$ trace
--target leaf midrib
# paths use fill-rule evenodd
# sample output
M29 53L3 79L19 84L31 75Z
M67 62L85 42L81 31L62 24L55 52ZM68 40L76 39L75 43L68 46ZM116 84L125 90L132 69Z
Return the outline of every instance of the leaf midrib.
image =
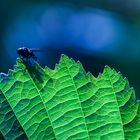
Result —
M123 124L120 111L118 102L117 101L116 93L112 82L111 79L110 75L107 73L108 77L109 77L109 81L112 87L113 93L115 98L115 102L116 102L119 115L120 120L122 125L121 129L122 131L122 136L124 140L125 140L124 132L123 125Z
M64 62L65 64L71 79L74 86L75 91L77 94L78 99L81 110L82 114L83 114L83 118L85 123L86 130L88 135L88 139L90 140L89 132L88 129L85 117L84 112L82 108L82 107L79 96L75 83L70 73L69 68L67 65L66 61L64 59Z
M57 138L55 134L55 133L52 123L51 119L47 110L45 106L45 104L40 93L38 88L33 80L30 75L28 71L27 73L29 77L29 80L30 78L32 82L40 96L41 99L44 107L46 111L48 117L50 121L51 126L54 134L55 138ZM43 88L43 87L42 86L42 88Z

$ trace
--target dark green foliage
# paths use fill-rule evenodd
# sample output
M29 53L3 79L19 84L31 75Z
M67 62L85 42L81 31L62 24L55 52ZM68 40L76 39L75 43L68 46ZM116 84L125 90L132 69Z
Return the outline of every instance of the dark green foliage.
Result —
M62 55L60 62L53 71L47 67L44 69L39 66L36 62L31 65L24 65L20 59L17 60L17 64L14 69L9 71L8 77L0 78L0 129L1 133L5 139L14 140L14 139L47 140L55 139L60 140L67 140L65 139L74 140L76 139L83 140L140 140L140 104L135 98L135 94L133 89L129 87L129 84L126 78L124 79L121 74L106 66L103 73L96 78L90 73L87 74L80 63L73 60L64 55Z

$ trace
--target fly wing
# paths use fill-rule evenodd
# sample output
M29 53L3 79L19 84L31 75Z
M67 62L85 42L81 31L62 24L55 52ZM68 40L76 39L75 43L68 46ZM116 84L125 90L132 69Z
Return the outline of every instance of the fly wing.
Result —
M30 51L37 52L47 52L47 50L38 48L29 48Z

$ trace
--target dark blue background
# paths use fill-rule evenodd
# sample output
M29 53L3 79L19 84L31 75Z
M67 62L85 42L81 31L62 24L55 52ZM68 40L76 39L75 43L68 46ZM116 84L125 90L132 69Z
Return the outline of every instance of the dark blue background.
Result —
M108 65L118 71L121 71L124 76L128 78L130 85L135 88L138 99L140 96L140 2L136 0L131 1L129 0L125 1L119 0L115 1L109 0L104 1L98 0L93 1L89 0L70 0L72 1L66 0L57 1L51 0L37 0L23 0L7 0L3 1L0 1L0 71L7 73L8 69L12 69L18 56L16 52L18 47L26 46L32 48L40 48L46 50L45 52L36 54L38 57L40 65L44 66L46 65L52 68L58 63L61 53L66 54L70 57L72 57L76 60L80 60L86 70L92 72L96 76L102 71L105 65Z

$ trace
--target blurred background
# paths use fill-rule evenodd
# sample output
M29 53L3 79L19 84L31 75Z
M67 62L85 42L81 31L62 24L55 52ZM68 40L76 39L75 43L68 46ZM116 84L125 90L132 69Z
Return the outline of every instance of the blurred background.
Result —
M115 1L109 0L104 1L100 0L59 0L59 2L55 0L4 0L0 2L0 72L8 73L8 69L12 69L18 56L16 52L17 48L25 46L32 48L36 48L45 49L46 51L42 53L36 53L40 65L44 67L46 65L53 69L58 61L62 53L74 58L76 60L80 60L86 70L92 72L94 76L97 76L99 72L102 72L105 65L107 65L121 72L129 81L131 86L134 87L138 99L140 99L140 0L119 0Z

